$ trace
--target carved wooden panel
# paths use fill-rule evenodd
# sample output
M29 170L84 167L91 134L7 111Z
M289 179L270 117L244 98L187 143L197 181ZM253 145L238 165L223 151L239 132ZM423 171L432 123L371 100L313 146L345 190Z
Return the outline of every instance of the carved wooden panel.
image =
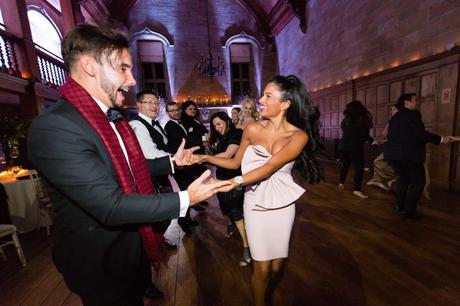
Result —
M321 114L325 113L324 112L324 100L320 99L318 101L318 106Z
M331 97L331 111L337 111L338 109L338 96L335 96Z
M333 128L334 127L338 126L338 112L332 112L331 115L331 120L330 124Z
M396 103L398 98L401 96L402 92L402 82L400 81L395 81L397 82L392 82L390 86L390 102L389 100L390 105L392 105Z
M343 112L340 112L339 115L339 119L338 123L339 127L340 127L342 120L343 122L344 117Z
M345 94L341 94L339 97L339 110L342 111L345 109L345 106L347 102L346 96Z
M352 90L351 90L347 91L346 103L347 102L348 102L352 101L353 97L352 92Z
M420 78L418 77L414 77L416 78L413 78L405 80L404 88L404 92L407 93L418 93L419 86L420 82Z
M435 97L436 89L437 73L433 73L422 76L421 83L421 85L420 98L425 99L432 99Z
M380 105L385 104L385 106L388 102L388 87L386 84L377 87L377 104Z
M435 115L435 105L434 101L426 101L420 104L420 113L421 111L423 121L427 127L430 126L434 125Z
M356 98L356 99L362 102L366 101L365 100L365 96L364 89L359 89L358 91L357 89ZM349 100L348 102L350 102Z
M385 105L380 105L382 106L377 106L376 118L374 118L374 121L377 127L385 126L387 124L388 120L388 113L389 111L387 106Z
M374 107L376 102L376 92L375 87L368 87L370 88L366 88L366 91L365 104L368 109ZM365 101L360 101L363 102Z
M324 110L325 112L329 112L331 109L330 97L326 97L325 102L325 108Z
M325 127L329 127L330 125L330 113L324 113L324 125Z

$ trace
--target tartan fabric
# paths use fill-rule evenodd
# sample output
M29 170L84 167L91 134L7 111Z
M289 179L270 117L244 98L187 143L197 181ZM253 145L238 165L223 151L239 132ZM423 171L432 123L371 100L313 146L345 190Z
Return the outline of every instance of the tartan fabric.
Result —
M87 91L76 82L69 77L66 83L60 87L60 91L63 97L76 108L83 117L96 132L100 137L106 148L111 159L119 179L119 183L125 194L131 194L135 193L146 194L153 194L154 190L151 176L144 156L133 130L125 119L117 120L114 124L124 143L130 163L128 164L122 150L117 137L115 133L110 125L106 115L100 108ZM159 266L160 255L159 246L164 238L162 234L153 232L150 225L143 225L138 228L147 256L157 270ZM130 172L129 164L132 167Z

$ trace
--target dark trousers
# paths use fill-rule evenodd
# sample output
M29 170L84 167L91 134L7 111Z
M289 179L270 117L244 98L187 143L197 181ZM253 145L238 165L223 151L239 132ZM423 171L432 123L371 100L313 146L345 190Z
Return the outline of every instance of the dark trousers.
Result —
M394 164L396 172L399 176L396 192L396 201L399 211L406 213L408 215L413 215L416 213L417 205L424 188L425 182L425 175L424 164L421 162L412 163L408 162L398 162Z
M340 151L341 161L342 159L342 165L340 173L340 184L344 184L351 164L353 164L354 170L354 191L361 191L362 182L364 170L364 155L363 150L359 151Z
M175 179L180 190L183 191L187 189L190 184L194 181L194 173L189 169L176 169L174 176L173 174L174 178ZM181 225L187 223L187 220L191 218L190 215L190 208L188 208L185 217L179 217L178 220L179 225Z

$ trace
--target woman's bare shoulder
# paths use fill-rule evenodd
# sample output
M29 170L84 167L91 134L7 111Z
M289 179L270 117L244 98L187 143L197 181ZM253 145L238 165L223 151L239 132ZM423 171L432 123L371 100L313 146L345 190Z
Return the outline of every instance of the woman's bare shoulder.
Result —
M304 138L308 138L308 134L303 130L293 125L291 125L290 129L292 133L292 136L295 136Z

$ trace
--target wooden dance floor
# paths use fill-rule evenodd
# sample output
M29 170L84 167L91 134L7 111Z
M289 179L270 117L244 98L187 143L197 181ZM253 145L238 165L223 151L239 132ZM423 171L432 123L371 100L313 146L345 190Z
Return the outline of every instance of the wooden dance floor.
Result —
M349 184L344 192L336 188L338 169L337 165L327 165L327 182L312 186L307 186L308 190L297 204L297 214L291 241L290 255L281 283L274 297L274 305L316 306L409 305L419 306L460 305L460 195L432 190L432 201L422 201L418 211L424 216L419 220L402 220L393 210L393 194L371 187L363 189L371 198L362 200L352 195ZM251 304L250 278L252 266L238 267L238 261L242 250L238 236L227 240L224 236L227 227L214 198L204 213L194 215L200 224L191 236L184 236L175 222L169 229L167 235L172 241L180 245L177 251L164 251L161 272L158 282L165 296L162 300L145 301L145 305L206 306L238 306ZM43 229L39 232L31 232L20 236L28 262L28 268L22 269L13 247L5 248L9 260L0 262L0 305L6 306L71 305L82 305L78 297L70 293L51 261L52 240Z

